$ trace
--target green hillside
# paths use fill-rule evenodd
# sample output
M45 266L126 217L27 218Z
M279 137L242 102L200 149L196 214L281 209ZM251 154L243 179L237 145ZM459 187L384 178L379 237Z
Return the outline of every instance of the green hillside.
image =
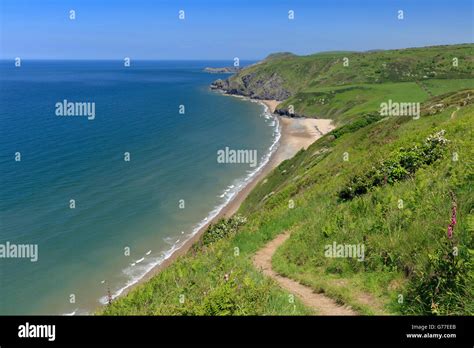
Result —
M233 76L230 80L241 81L250 73L254 74L245 87L271 76L272 81L280 80L291 95L282 105L293 103L308 115L334 118L340 126L291 159L284 162L256 186L239 210L239 216L212 226L192 251L126 296L112 302L102 313L108 315L153 314L220 315L302 315L313 313L253 267L252 256L269 241L285 231L291 231L290 239L278 249L272 260L273 266L278 272L348 305L361 314L474 314L474 283L472 261L474 250L474 89L472 44L364 53L339 52L300 57L289 54L276 55ZM389 100L422 102L421 117L381 117L378 112L381 102ZM354 258L334 258L325 256L325 246L333 243L363 245L365 250L363 263ZM344 70L337 61L347 55L353 64L351 70ZM452 69L451 57L459 57L459 67ZM323 105L316 102L322 96L329 98Z
M344 122L356 117L359 112L374 111L382 98L388 95L404 101L424 101L433 96L467 87L473 88L474 68L474 44L439 46L381 51L361 52L328 52L305 56L298 56L286 53L271 55L264 61L244 69L219 85L224 90L232 94L240 94L259 99L276 99L284 102L278 108L286 111L291 104L295 114L308 117L329 118ZM457 67L453 63L453 58L457 58Z
M272 225L283 226L288 215L296 214L301 218L290 228L293 234L273 258L273 265L279 272L351 305L362 313L370 314L381 312L395 313L426 314L432 312L432 302L442 314L474 313L473 289L472 264L474 221L474 140L473 135L474 105L463 106L451 117L462 100L466 101L469 94L474 95L474 89L437 99L433 104L445 103L451 105L441 112L415 120L407 118L395 118L378 121L359 129L348 126L326 136L272 173L265 184L261 184L247 200L241 212L255 217L256 224L271 221ZM354 187L353 178L363 178L384 162L389 164L388 183L365 180L364 185L370 185L366 192L348 200L341 199L341 192L350 185ZM365 260L326 258L323 246L333 243L365 244ZM438 158L430 164L420 163L428 156L424 153L417 156L414 146L421 148L425 138L442 130L448 142ZM451 240L446 237L454 199L456 203L458 220ZM398 172L418 163L417 170L398 180L389 180L398 177ZM444 269L452 264L445 260L455 246L459 249L453 263L453 269ZM293 210L286 209L290 198L296 203ZM435 269L430 268L441 260L445 262ZM418 299L424 290L429 293ZM348 154L348 161L344 161L344 153ZM404 302L398 303L400 293Z

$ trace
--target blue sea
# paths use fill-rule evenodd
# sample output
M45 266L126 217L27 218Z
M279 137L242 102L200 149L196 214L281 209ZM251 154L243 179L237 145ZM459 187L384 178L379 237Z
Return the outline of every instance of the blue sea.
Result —
M0 314L90 314L106 302L108 291L115 297L139 280L154 266L159 264L222 208L266 160L279 135L277 122L257 103L223 95L208 88L212 80L230 76L203 72L205 66L228 66L230 62L204 61L132 61L131 67L124 67L123 61L24 61L16 68L13 61L0 61L0 244L37 245L37 262L27 258L0 257ZM224 148L257 150L259 165L217 163L217 151ZM71 102L87 102L95 104L95 119L81 116L57 116L56 103Z

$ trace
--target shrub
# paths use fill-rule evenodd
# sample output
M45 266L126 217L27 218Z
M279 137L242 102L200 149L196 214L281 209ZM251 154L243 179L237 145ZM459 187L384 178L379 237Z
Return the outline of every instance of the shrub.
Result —
M355 176L350 180L349 184L339 191L338 196L343 201L352 199L357 196L365 194L374 187L383 185L388 183L391 184L405 179L414 174L422 165L430 165L443 156L445 147L449 141L444 137L445 131L441 131L427 137L422 145L415 145L407 149L401 148L390 158L382 162L365 174Z
M204 234L201 241L201 245L207 246L227 236L235 233L238 229L241 226L246 223L246 218L239 215L234 216L228 219L222 219L218 221L215 225L210 225L207 230Z
M329 133L329 135L333 135L336 139L347 133L352 133L373 123L382 119L382 117L377 113L368 113L363 115L355 121L341 127L337 128Z

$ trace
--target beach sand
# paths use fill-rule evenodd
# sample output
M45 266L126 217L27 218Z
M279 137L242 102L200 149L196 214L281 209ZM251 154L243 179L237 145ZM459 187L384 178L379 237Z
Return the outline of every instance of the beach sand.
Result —
M188 251L194 243L198 241L211 223L216 223L220 218L229 217L236 213L242 203L256 185L284 160L291 158L302 148L306 149L310 145L319 138L333 129L332 120L321 119L292 118L284 116L278 116L281 129L281 135L278 148L272 155L268 162L242 190L238 192L234 198L222 209L218 215L211 220L204 226L179 249L174 252L169 258L149 272L138 282L124 291L121 295L122 296L138 285L144 283L163 269L170 265L174 260ZM273 100L258 100L263 103L268 107L270 112L273 113L276 107L280 102Z

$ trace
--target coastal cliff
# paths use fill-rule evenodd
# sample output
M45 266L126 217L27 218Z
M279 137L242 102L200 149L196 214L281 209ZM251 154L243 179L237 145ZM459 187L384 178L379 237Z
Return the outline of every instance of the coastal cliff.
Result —
M283 80L279 75L275 73L271 75L266 79L259 79L254 72L247 73L249 74L242 73L225 80L219 79L215 81L211 84L211 88L221 90L228 94L239 95L257 99L268 99L279 100L279 101L287 99L292 94L283 87Z
M228 94L245 96L255 99L284 101L292 95L292 91L286 87L285 78L278 73L278 69L272 68L268 71L268 64L274 62L280 62L281 60L290 59L297 56L291 53L284 52L280 53L270 54L267 58L255 64L249 66L242 69L232 76L224 80L220 78L211 84L211 89L220 90Z

